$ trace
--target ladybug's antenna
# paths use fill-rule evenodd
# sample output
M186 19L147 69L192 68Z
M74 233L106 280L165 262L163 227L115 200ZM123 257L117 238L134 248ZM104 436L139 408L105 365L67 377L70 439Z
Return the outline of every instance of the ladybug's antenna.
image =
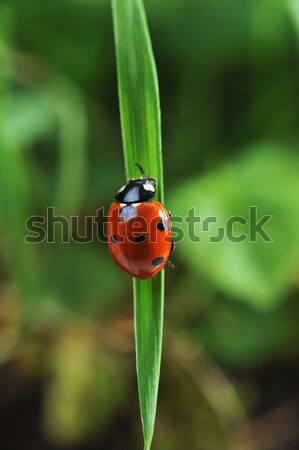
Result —
M144 171L142 167L139 163L135 163L135 164L138 168L143 178L144 176L145 178L145 174Z

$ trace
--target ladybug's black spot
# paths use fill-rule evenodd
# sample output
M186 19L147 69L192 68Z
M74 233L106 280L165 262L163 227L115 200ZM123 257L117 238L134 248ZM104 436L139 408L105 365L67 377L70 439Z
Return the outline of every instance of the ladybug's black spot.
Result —
M111 238L111 242L113 243L117 243L117 237L114 235L112 235Z
M172 252L175 248L175 243L173 240L171 243L171 248L170 253L172 253Z
M162 220L157 224L157 228L161 231L164 231L165 230L165 226Z
M152 264L153 266L157 266L161 264L164 261L164 257L162 256L163 257L158 257L152 260Z
M136 243L140 243L146 240L146 236L144 235L140 235L136 237L135 240Z
M119 216L127 220L131 218L136 216L136 207L132 205L125 205L120 209Z

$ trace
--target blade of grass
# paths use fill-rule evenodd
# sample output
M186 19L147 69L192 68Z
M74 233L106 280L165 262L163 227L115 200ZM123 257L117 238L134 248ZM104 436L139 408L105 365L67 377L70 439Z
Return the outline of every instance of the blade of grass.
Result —
M128 178L140 175L134 163L139 162L143 167L146 173L157 178L159 182L157 192L157 198L163 202L163 183L159 96L156 69L142 0L112 0L112 7L117 61L118 83L125 165ZM144 450L150 449L154 427L159 382L162 340L164 292L164 271L161 271L155 278L146 280L134 279L134 309L136 356L139 398L144 438Z
M159 381L162 344L163 318L164 298L164 269L153 279L141 280L134 279L134 309L135 331L136 353L138 386L141 416L144 438L144 450L150 450L154 429L157 401Z

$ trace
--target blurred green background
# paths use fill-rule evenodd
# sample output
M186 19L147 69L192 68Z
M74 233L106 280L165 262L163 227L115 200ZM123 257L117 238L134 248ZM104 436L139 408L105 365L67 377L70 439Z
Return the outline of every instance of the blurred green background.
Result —
M299 306L299 125L299 10L297 0L154 0L145 2L159 77L162 113L166 205L174 215L183 215L193 206L199 216L216 215L222 225L232 215L248 216L248 206L257 205L259 215L274 215L266 228L274 243L256 242L208 244L207 233L203 233L200 245L185 238L177 247L172 259L177 268L166 272L165 330L154 450L241 448L246 449L268 448L280 450L299 449L299 384ZM131 279L119 270L108 255L107 246L96 241L88 244L25 244L25 219L31 215L45 215L47 206L55 206L57 214L80 217L80 230L84 232L84 218L103 206L107 209L113 196L125 180L120 127L111 9L107 0L51 0L0 0L0 433L0 446L4 449L136 449L142 446L135 368Z

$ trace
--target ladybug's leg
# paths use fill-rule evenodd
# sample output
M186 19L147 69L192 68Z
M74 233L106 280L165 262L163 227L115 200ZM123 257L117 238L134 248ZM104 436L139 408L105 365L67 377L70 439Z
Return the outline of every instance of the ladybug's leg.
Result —
M171 254L175 248L175 243L172 239L171 246L171 247L170 254Z
M166 262L166 266L171 268L174 269L175 269L175 265L168 259Z
M175 267L173 263L168 259L166 262L166 265L171 268L174 269L175 269ZM172 240L171 244L171 248L170 253L171 254L175 247L175 244L173 240Z
M168 214L171 219L172 215L170 211L168 211Z

